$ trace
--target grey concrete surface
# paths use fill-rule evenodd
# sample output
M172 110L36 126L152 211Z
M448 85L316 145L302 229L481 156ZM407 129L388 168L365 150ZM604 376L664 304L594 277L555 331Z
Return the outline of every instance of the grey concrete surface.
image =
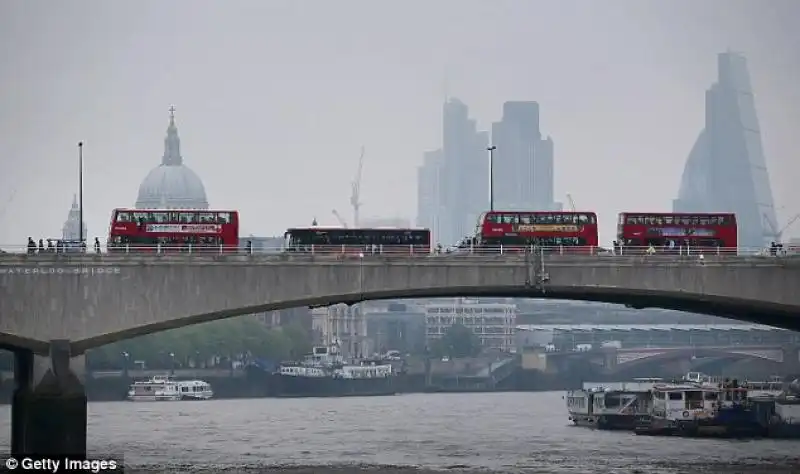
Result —
M375 256L342 259L335 256L288 255L218 256L45 255L31 256L9 254L0 256L0 345L27 348L45 356L51 339L70 339L74 356L87 349L129 337L247 313L288 307L351 303L369 299L435 296L523 296L582 299L690 309L717 315L739 311L734 317L790 328L798 327L800 312L800 261L793 259L741 257L708 257L702 262L693 257L635 257L547 256L543 259L528 255L395 257Z

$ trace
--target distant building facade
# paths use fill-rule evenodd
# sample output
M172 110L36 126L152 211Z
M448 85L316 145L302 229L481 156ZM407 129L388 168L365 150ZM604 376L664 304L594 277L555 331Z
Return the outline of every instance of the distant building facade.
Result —
M500 210L519 210L560 211L563 205L554 201L554 146L552 138L542 139L540 128L540 108L538 103L533 101L512 101L503 103L503 115L501 121L494 123L492 127L492 144L497 147L494 153L494 208Z
M180 141L174 115L175 108L171 106L169 123L165 140L165 149L161 164L152 170L148 174L140 185L135 207L141 209L208 209L209 206L203 182L197 174L183 163L183 158L180 151Z
M718 80L706 93L705 127L700 133L686 161L677 199L673 201L673 212L732 212L736 214L739 228L739 245L750 247L762 247L779 238L779 229L765 157L750 78L745 58L740 54L732 52L718 54Z
M426 321L424 309L420 306L410 301L383 301L379 302L370 302L365 308L365 318L367 325L367 335L370 342L370 346L375 352L382 353L392 350L397 350L404 354L420 354L424 352L426 345L426 337L425 333Z
M425 152L423 158L423 164L417 169L417 211L416 226L431 229L435 241L438 240L440 225L440 218L443 212L442 203L442 193L440 186L443 158L443 153L441 149Z
M486 148L489 141L488 132L478 132L475 120L470 118L468 107L458 99L451 98L443 105L443 145L441 150L426 153L424 162L418 173L418 225L433 228L435 240L445 246L454 245L464 237L473 235L479 215L488 208L488 161Z
M74 195L72 205L67 218L62 228L62 240L75 241L80 240L81 236L80 230L81 226L80 219L80 208L76 195ZM89 241L87 227L84 220L83 227L83 239Z
M427 340L429 344L443 337L451 326L455 324L461 324L472 330L484 348L491 348L511 351L515 346L515 333L517 309L516 305L507 303L481 303L473 299L455 298L453 299L442 299L425 305L426 331Z

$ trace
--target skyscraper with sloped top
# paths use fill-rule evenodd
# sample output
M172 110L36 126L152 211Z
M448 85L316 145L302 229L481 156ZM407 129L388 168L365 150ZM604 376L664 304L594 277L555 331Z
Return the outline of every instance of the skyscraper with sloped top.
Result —
M760 128L755 106L754 96L746 60L742 54L729 51L718 55L718 80L706 92L706 104L705 125L693 146L686 162L677 198L673 202L673 212L732 212L736 214L739 228L739 245L745 247L761 247L779 239L779 231L769 176L763 150Z

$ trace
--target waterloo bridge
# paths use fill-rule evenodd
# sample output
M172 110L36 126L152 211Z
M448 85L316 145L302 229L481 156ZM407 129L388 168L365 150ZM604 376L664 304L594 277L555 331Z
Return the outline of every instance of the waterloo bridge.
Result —
M800 331L800 260L791 258L709 256L702 260L687 256L589 256L527 253L498 255L373 255L350 257L302 254L258 255L114 255L90 254L0 255L0 347L14 351L16 388L12 404L12 453L80 454L86 452L86 399L77 365L70 368L70 359L94 347L163 330L252 313L301 306L316 306L381 299L457 296L527 297L588 300L625 304L635 307L658 307L704 313ZM36 373L34 355L49 357L49 367L45 373Z

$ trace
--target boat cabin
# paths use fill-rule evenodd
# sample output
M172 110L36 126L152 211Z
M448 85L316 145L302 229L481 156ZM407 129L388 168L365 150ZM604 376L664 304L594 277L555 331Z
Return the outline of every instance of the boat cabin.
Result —
M699 418L712 417L717 409L720 400L721 388L692 384L661 384L653 387L652 392L652 411L654 416L675 420L693 420Z

